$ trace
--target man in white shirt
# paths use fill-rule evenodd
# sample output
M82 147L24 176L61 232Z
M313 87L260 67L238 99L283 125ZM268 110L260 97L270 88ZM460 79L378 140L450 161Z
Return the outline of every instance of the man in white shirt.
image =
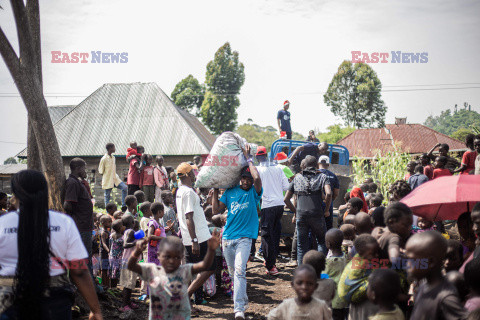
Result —
M107 153L101 158L99 166L98 171L102 176L102 189L104 189L104 198L105 206L110 202L110 198L113 187L115 187L122 190L122 206L125 206L125 198L127 194L127 185L121 180L116 172L116 167L115 158L112 154L116 152L114 143L107 143L106 147Z
M211 236L206 218L203 210L200 204L200 199L193 187L195 180L195 175L194 170L196 167L184 162L177 167L177 175L182 182L176 193L176 198L177 214L182 237L183 244L186 250L186 263L196 263L203 260L208 250L208 246L207 242ZM214 262L211 267L206 271L202 272L191 284L188 291L189 295L195 292L195 303L199 304L203 302L203 290L201 287L208 278L214 271L216 266Z
M260 164L257 168L262 182L263 189L260 226L261 230L262 244L262 249L265 260L265 265L267 269L266 274L273 275L278 275L278 271L275 265L278 254L279 245L281 233L281 221L284 209L283 192L288 190L289 184L288 180L281 167L271 164L268 160L267 152L265 146L259 146L257 150L256 157Z

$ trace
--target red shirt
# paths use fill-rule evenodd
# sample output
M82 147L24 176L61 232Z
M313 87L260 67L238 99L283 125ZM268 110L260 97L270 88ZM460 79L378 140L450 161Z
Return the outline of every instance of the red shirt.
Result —
M435 179L439 177L446 176L451 176L452 174L449 169L440 169L438 168L433 170L433 179Z
M434 179L433 178L433 167L429 164L424 167L424 175L426 175L429 179L430 180Z
M152 166L144 166L142 172L140 175L140 177L139 186L140 188L145 185L155 185L154 176L154 167Z
M129 170L127 180L127 185L139 185L140 179L140 173L139 173L137 168L135 165L135 163L139 163L139 162L138 158L135 158L131 160L129 166Z
M475 160L477 156L477 152L475 151L467 151L463 154L462 159L462 164L464 164L466 165L466 169L461 173L463 174L469 174L470 171L475 169Z

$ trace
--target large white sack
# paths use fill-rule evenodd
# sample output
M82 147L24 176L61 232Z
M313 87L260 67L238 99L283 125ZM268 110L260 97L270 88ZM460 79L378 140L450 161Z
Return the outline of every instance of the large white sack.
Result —
M239 184L241 169L248 164L247 163L242 150L246 145L246 140L236 133L230 132L224 132L217 138L198 175L196 180L195 187L204 188L228 188L233 187Z

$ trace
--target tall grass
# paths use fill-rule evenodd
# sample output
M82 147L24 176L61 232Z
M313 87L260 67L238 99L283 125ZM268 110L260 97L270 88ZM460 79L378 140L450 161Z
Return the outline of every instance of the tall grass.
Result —
M378 192L382 193L387 200L387 196L390 185L394 183L397 180L403 179L406 173L406 167L408 162L412 160L412 158L409 154L396 151L387 152L387 153L383 155L378 151L373 159L363 159L355 157L352 163L352 177L354 184L358 186L360 184L367 178L371 177L378 186Z

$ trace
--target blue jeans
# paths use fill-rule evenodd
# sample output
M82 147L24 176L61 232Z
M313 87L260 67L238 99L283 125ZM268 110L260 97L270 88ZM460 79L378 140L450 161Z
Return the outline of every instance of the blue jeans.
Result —
M122 192L122 206L125 206L125 198L127 195L128 188L126 184L123 182L121 182L116 188L121 190ZM105 189L104 192L104 196L105 206L110 202L111 192L113 188L109 189Z
M325 235L326 231L325 220L323 213L311 214L307 214L297 213L296 219L297 237L297 261L298 265L302 264L304 254L310 249L309 231L312 235L312 236L316 238L318 246L317 250L324 252Z
M251 249L252 239L248 238L239 238L241 239L229 240L224 239L222 244L224 257L228 266L230 277L234 279L234 312L245 312L248 303L246 277L246 268Z

